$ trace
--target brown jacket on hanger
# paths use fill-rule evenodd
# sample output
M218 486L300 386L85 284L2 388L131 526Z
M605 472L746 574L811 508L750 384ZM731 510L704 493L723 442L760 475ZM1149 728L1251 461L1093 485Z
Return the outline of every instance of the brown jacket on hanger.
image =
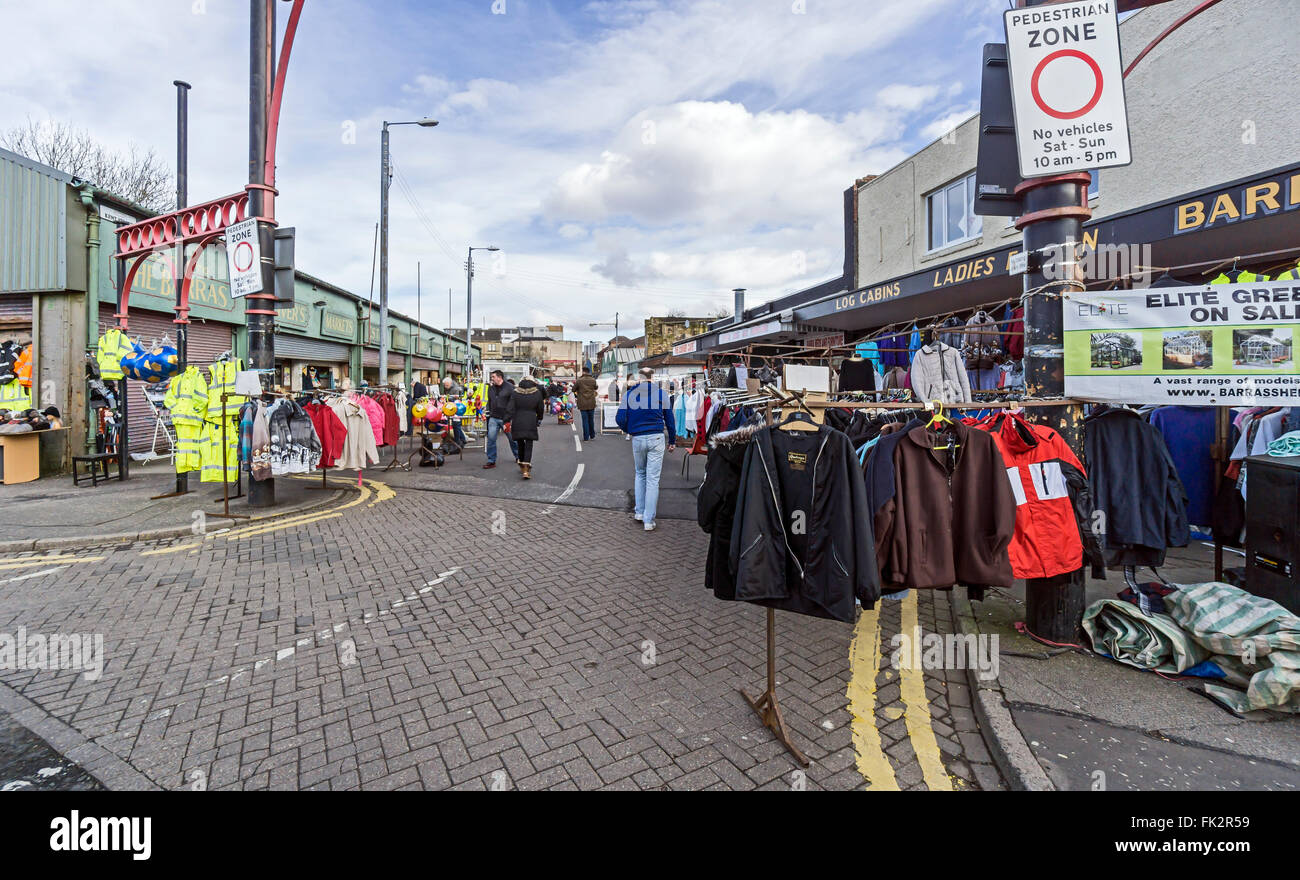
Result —
M958 423L943 435L936 435L923 426L912 429L894 450L896 495L876 515L876 531L887 543L877 548L885 589L920 588L945 588L958 584L977 586L1010 586L1014 580L1007 550L1015 530L1016 505L1003 460L991 436ZM953 453L954 469L948 471L949 451L933 449L950 441L960 445Z

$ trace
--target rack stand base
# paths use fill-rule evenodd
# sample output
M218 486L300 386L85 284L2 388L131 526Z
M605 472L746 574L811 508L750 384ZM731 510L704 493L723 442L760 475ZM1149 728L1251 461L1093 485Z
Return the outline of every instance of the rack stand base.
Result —
M788 750L801 766L806 767L810 765L809 759L794 745L786 728L775 691L775 611L771 608L767 608L767 689L757 698L751 697L744 689L740 689L741 694L758 715L762 722Z

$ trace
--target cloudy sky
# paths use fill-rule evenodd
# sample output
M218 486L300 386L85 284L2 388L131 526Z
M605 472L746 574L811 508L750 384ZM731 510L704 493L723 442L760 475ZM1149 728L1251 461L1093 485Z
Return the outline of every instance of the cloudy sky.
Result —
M370 289L381 123L435 116L439 127L392 129L390 288L394 308L415 315L416 261L422 265L424 318L443 327L452 289L455 324L464 325L465 247L499 245L502 253L477 255L474 326L561 322L574 338L607 337L610 331L586 327L621 313L623 328L672 309L705 316L730 307L732 287L747 287L751 304L840 275L843 260L842 192L858 177L885 170L978 109L980 44L1000 38L1002 0L404 0L310 0L303 14L287 82L278 154L279 220L298 229L298 267L365 296ZM83 128L115 148L135 143L174 157L174 78L191 82L190 198L197 201L240 190L247 177L248 1L239 0L0 0L0 19L9 38L0 65L0 128L47 118ZM281 29L289 7L279 3Z

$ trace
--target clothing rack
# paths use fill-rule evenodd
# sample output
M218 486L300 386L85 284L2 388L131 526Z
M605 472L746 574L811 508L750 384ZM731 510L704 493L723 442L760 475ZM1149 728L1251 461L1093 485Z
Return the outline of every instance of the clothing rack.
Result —
M776 625L775 608L767 607L766 612L766 684L764 690L756 697L752 696L743 688L738 688L742 696L758 716L765 727L772 731L775 737L790 753L802 767L809 767L810 761L794 743L786 726L776 691ZM793 402L803 405L797 393L786 394L769 385L763 386L756 392L731 388L709 388L706 375L706 389L723 397L722 406L749 405L762 405L764 422L770 426L773 422L772 411L782 404L788 405Z
M344 482L329 482L329 472L335 468L317 468L321 473L321 485L315 486L306 486L309 491L333 491L337 489L350 489L351 485ZM299 396L306 394L313 396L331 396L331 398L342 398L347 395L349 391L336 391L329 389L314 389L310 391L299 391ZM359 490L361 486L361 468L356 473L356 486Z
M767 607L766 612L766 687L758 697L753 697L743 688L739 689L742 696L759 717L765 727L772 731L777 740L785 747L802 767L809 767L810 761L793 742L784 721L776 691L776 625L775 608ZM764 421L769 426L773 423L772 412L773 406L771 401L764 409Z

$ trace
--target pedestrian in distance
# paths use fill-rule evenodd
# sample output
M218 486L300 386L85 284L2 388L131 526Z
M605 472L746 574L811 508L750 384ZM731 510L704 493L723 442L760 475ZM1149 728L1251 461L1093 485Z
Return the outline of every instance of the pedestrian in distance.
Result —
M442 381L443 394L441 403L444 407L444 412L453 432L453 438L459 450L463 450L468 445L468 441L461 424L461 418L454 414L446 413L445 404L449 402L455 404L464 394L464 388L450 376L445 376Z
M581 414L582 424L582 441L595 440L596 433L594 423L594 414L597 406L598 382L593 378L589 369L584 369L575 386L576 406Z
M660 478L665 450L670 453L675 450L676 425L669 395L653 382L653 369L646 367L639 371L640 381L630 385L623 395L616 417L617 424L631 439L633 445L635 520L642 523L645 531L655 531Z
M532 379L524 378L514 390L507 405L505 430L517 446L517 460L523 479L531 479L531 469L534 443L539 439L539 426L545 406L545 398L542 388Z
M508 418L508 407L515 391L514 385L506 380L502 371L496 369L490 373L487 407L488 414L486 448L487 462L483 465L483 469L495 469L498 453L498 439ZM506 434L512 456L518 462L518 451L515 439L508 433Z

